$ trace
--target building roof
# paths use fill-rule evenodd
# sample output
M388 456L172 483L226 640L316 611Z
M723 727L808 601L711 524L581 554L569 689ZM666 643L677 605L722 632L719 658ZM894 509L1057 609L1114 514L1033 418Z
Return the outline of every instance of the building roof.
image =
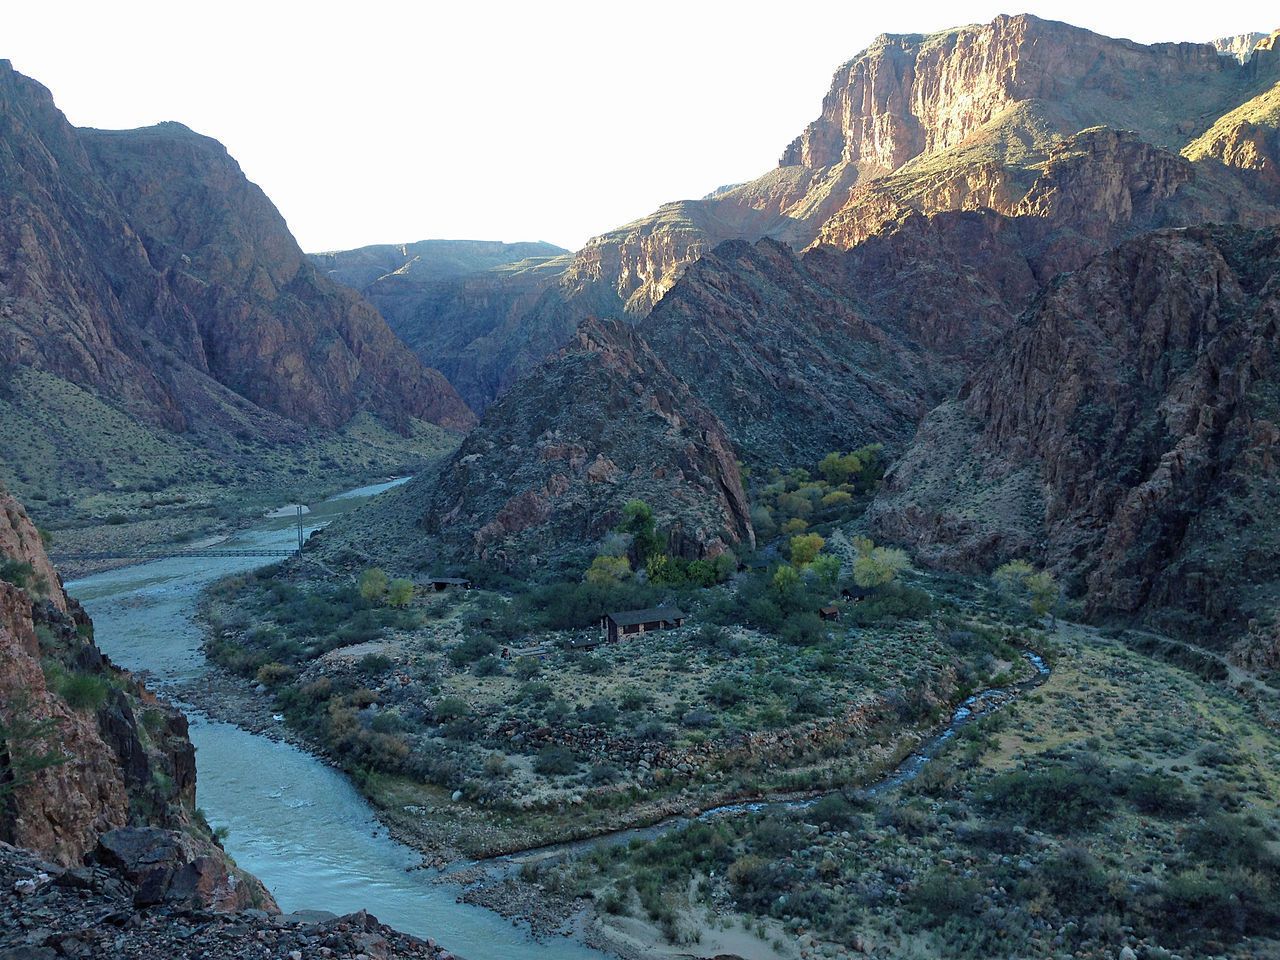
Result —
M454 577L442 577L434 576L428 578L428 582L435 584L441 583L453 585L465 585L470 583L470 579Z
M631 611L614 612L606 616L619 626L624 626L663 621L672 621L685 618L688 616L678 608L673 606L661 606L657 607Z

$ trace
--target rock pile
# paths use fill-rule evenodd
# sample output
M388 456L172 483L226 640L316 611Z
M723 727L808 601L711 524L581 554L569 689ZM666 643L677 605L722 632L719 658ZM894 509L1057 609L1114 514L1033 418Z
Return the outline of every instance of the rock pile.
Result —
M44 960L111 957L120 960L168 960L181 956L229 959L254 958L356 960L452 960L453 955L432 942L396 932L365 911L340 917L318 910L279 915L255 908L219 913L216 896L212 901L196 890L192 896L161 898L152 903L147 878L172 867L176 860L142 873L142 886L130 877L138 876L138 858L129 855L132 868L100 861L91 866L64 868L41 860L36 854L0 842L0 960ZM140 837L119 836L112 841L116 851L149 849ZM167 855L183 847L176 835L168 838ZM198 860L178 866L178 871L196 867ZM115 831L119 834L141 834L146 831Z

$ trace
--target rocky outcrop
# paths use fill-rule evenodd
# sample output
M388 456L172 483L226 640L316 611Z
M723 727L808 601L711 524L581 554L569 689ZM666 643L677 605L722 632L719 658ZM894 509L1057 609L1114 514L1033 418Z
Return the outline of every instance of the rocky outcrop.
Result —
M324 911L305 910L281 915L253 907L231 915L172 899L151 903L138 882L131 880L125 868L97 864L68 868L43 861L31 853L0 843L0 957L36 960L58 957L109 957L121 960L155 960L194 955L231 960L249 960L266 956L288 960L301 957L374 958L381 960L455 960L454 955L433 941L398 933L363 910L340 917Z
M6 494L0 494L0 721L0 838L32 849L63 864L79 863L103 831L145 822L177 828L187 824L194 809L195 763L184 716L158 700L125 672L114 669L91 642L92 627L79 605L65 595L59 578L47 559L40 536L20 505Z
M205 910L217 913L236 913L250 909L279 912L274 900L257 879L234 868L222 850L208 839L154 827L132 827L107 831L100 835L90 857L91 862L108 867L136 886L134 905L143 907L164 903L190 910Z
M1211 42L1220 54L1234 59L1243 64L1248 62L1259 43L1268 38L1267 34L1256 32L1247 32L1232 36L1215 39Z
M571 346L522 379L486 412L486 418L436 476L409 483L388 500L416 505L419 520L415 550L418 565L479 558L493 565L516 569L540 566L552 559L570 564L590 552L598 539L618 525L628 500L643 499L653 507L659 526L669 532L673 550L690 557L711 556L742 543L753 544L753 533L732 443L718 419L704 408L630 327L617 322L592 322L581 325ZM366 514L364 523L377 524L377 516Z
M1207 644L1243 632L1247 620L1272 621L1280 582L1280 564L1270 547L1277 508L1275 350L1280 302L1280 232L1228 228L1161 231L1128 242L1054 283L1014 333L1007 347L981 368L956 402L935 410L922 426L911 449L890 472L872 513L876 535L912 544L927 563L984 570L1014 555L1025 555L1054 569L1095 615L1141 615L1179 633L1198 632Z

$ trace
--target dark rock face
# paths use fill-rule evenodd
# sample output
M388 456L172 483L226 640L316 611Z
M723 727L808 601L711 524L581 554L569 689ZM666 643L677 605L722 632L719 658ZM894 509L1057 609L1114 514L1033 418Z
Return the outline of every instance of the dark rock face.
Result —
M1272 530L1279 505L1275 480L1278 417L1274 365L1280 305L1280 232L1237 228L1194 228L1160 232L1129 241L1054 283L1013 333L1007 346L984 365L954 402L931 412L906 455L890 472L873 512L877 535L914 544L924 560L979 570L1021 553L1051 565L1096 614L1142 614L1182 633L1226 623L1238 634L1250 619L1273 620L1280 575Z
M278 912L274 899L254 877L234 868L220 849L207 840L198 840L180 832L152 827L133 827L108 831L99 836L90 860L116 871L137 887L134 897L135 905L143 907L161 903L173 904L183 909L233 913L252 908Z
M334 429L360 410L370 410L398 428L414 416L454 429L467 429L475 420L441 374L424 368L357 294L321 276L302 255L275 208L244 176L222 146L175 123L137 131L109 132L73 129L56 108L47 90L4 64L0 66L0 150L2 237L7 254L0 262L0 364L7 371L19 365L47 370L99 392L152 423L183 431L224 384L262 410L305 424Z
M660 361L631 327L615 322L591 322L580 326L574 344L524 378L487 411L485 419L436 477L406 486L404 497L426 506L420 523L433 542L439 538L449 559L477 557L511 567L534 565L567 547L587 549L621 520L621 510L630 499L643 499L653 507L660 527L674 530L673 546L691 557L713 555L740 543L754 543L733 447L722 425Z
M236 960L263 957L369 957L384 960L455 960L454 955L433 942L396 932L363 910L340 917L323 911L272 912L269 901L234 913L220 912L196 898L169 896L153 902L150 893L127 875L126 868L100 863L66 869L41 860L33 854L0 842L0 956L10 960L51 960L58 957L109 957L121 960L163 960L194 955ZM168 866L151 868L140 876L164 875ZM192 875L208 876L194 868L201 858L186 863Z
M63 592L60 579L50 566L37 531L18 503L7 495L0 495L0 563L29 564L24 586L0 581L0 720L17 733L0 744L6 790L0 793L0 839L30 847L64 864L79 862L103 831L143 822L177 829L189 823L195 804L195 765L185 717L156 698L128 674L111 666L90 640L91 625L80 607ZM54 662L67 675L98 679L104 694L100 706L73 705L46 680L41 661ZM52 752L71 760L23 773L19 756ZM144 738L139 714L150 714Z

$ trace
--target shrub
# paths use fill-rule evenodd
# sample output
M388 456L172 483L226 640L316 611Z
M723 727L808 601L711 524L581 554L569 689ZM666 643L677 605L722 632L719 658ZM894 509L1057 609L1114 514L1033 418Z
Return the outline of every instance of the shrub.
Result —
M447 656L452 665L460 669L486 656L496 653L499 645L492 638L482 634L476 634L456 645L448 652Z
M1015 771L992 778L987 787L985 805L991 811L1017 819L1026 824L1063 832L1078 830L1098 823L1109 810L1110 796L1106 784L1100 777L1063 764L1053 764L1039 769Z
M380 675L391 671L394 667L394 662L387 654L377 653L370 653L361 658L357 665L357 669L361 673L369 675Z
M283 683L291 681L296 674L296 669L277 662L269 662L259 668L256 675L256 682L269 688L274 688Z
M78 710L95 711L101 708L106 701L109 689L107 681L99 675L77 671L64 675L59 685L59 692L71 707Z
M433 712L436 720L440 722L446 722L453 719L469 716L471 712L470 706L464 701L458 698L448 697L441 699L436 705Z
M575 773L578 765L571 751L563 747L554 745L549 745L542 748L534 759L533 768L535 772L545 776L567 775Z
M1125 791L1127 797L1139 812L1161 816L1181 817L1191 814L1196 806L1180 777L1154 772L1135 776L1127 783Z

